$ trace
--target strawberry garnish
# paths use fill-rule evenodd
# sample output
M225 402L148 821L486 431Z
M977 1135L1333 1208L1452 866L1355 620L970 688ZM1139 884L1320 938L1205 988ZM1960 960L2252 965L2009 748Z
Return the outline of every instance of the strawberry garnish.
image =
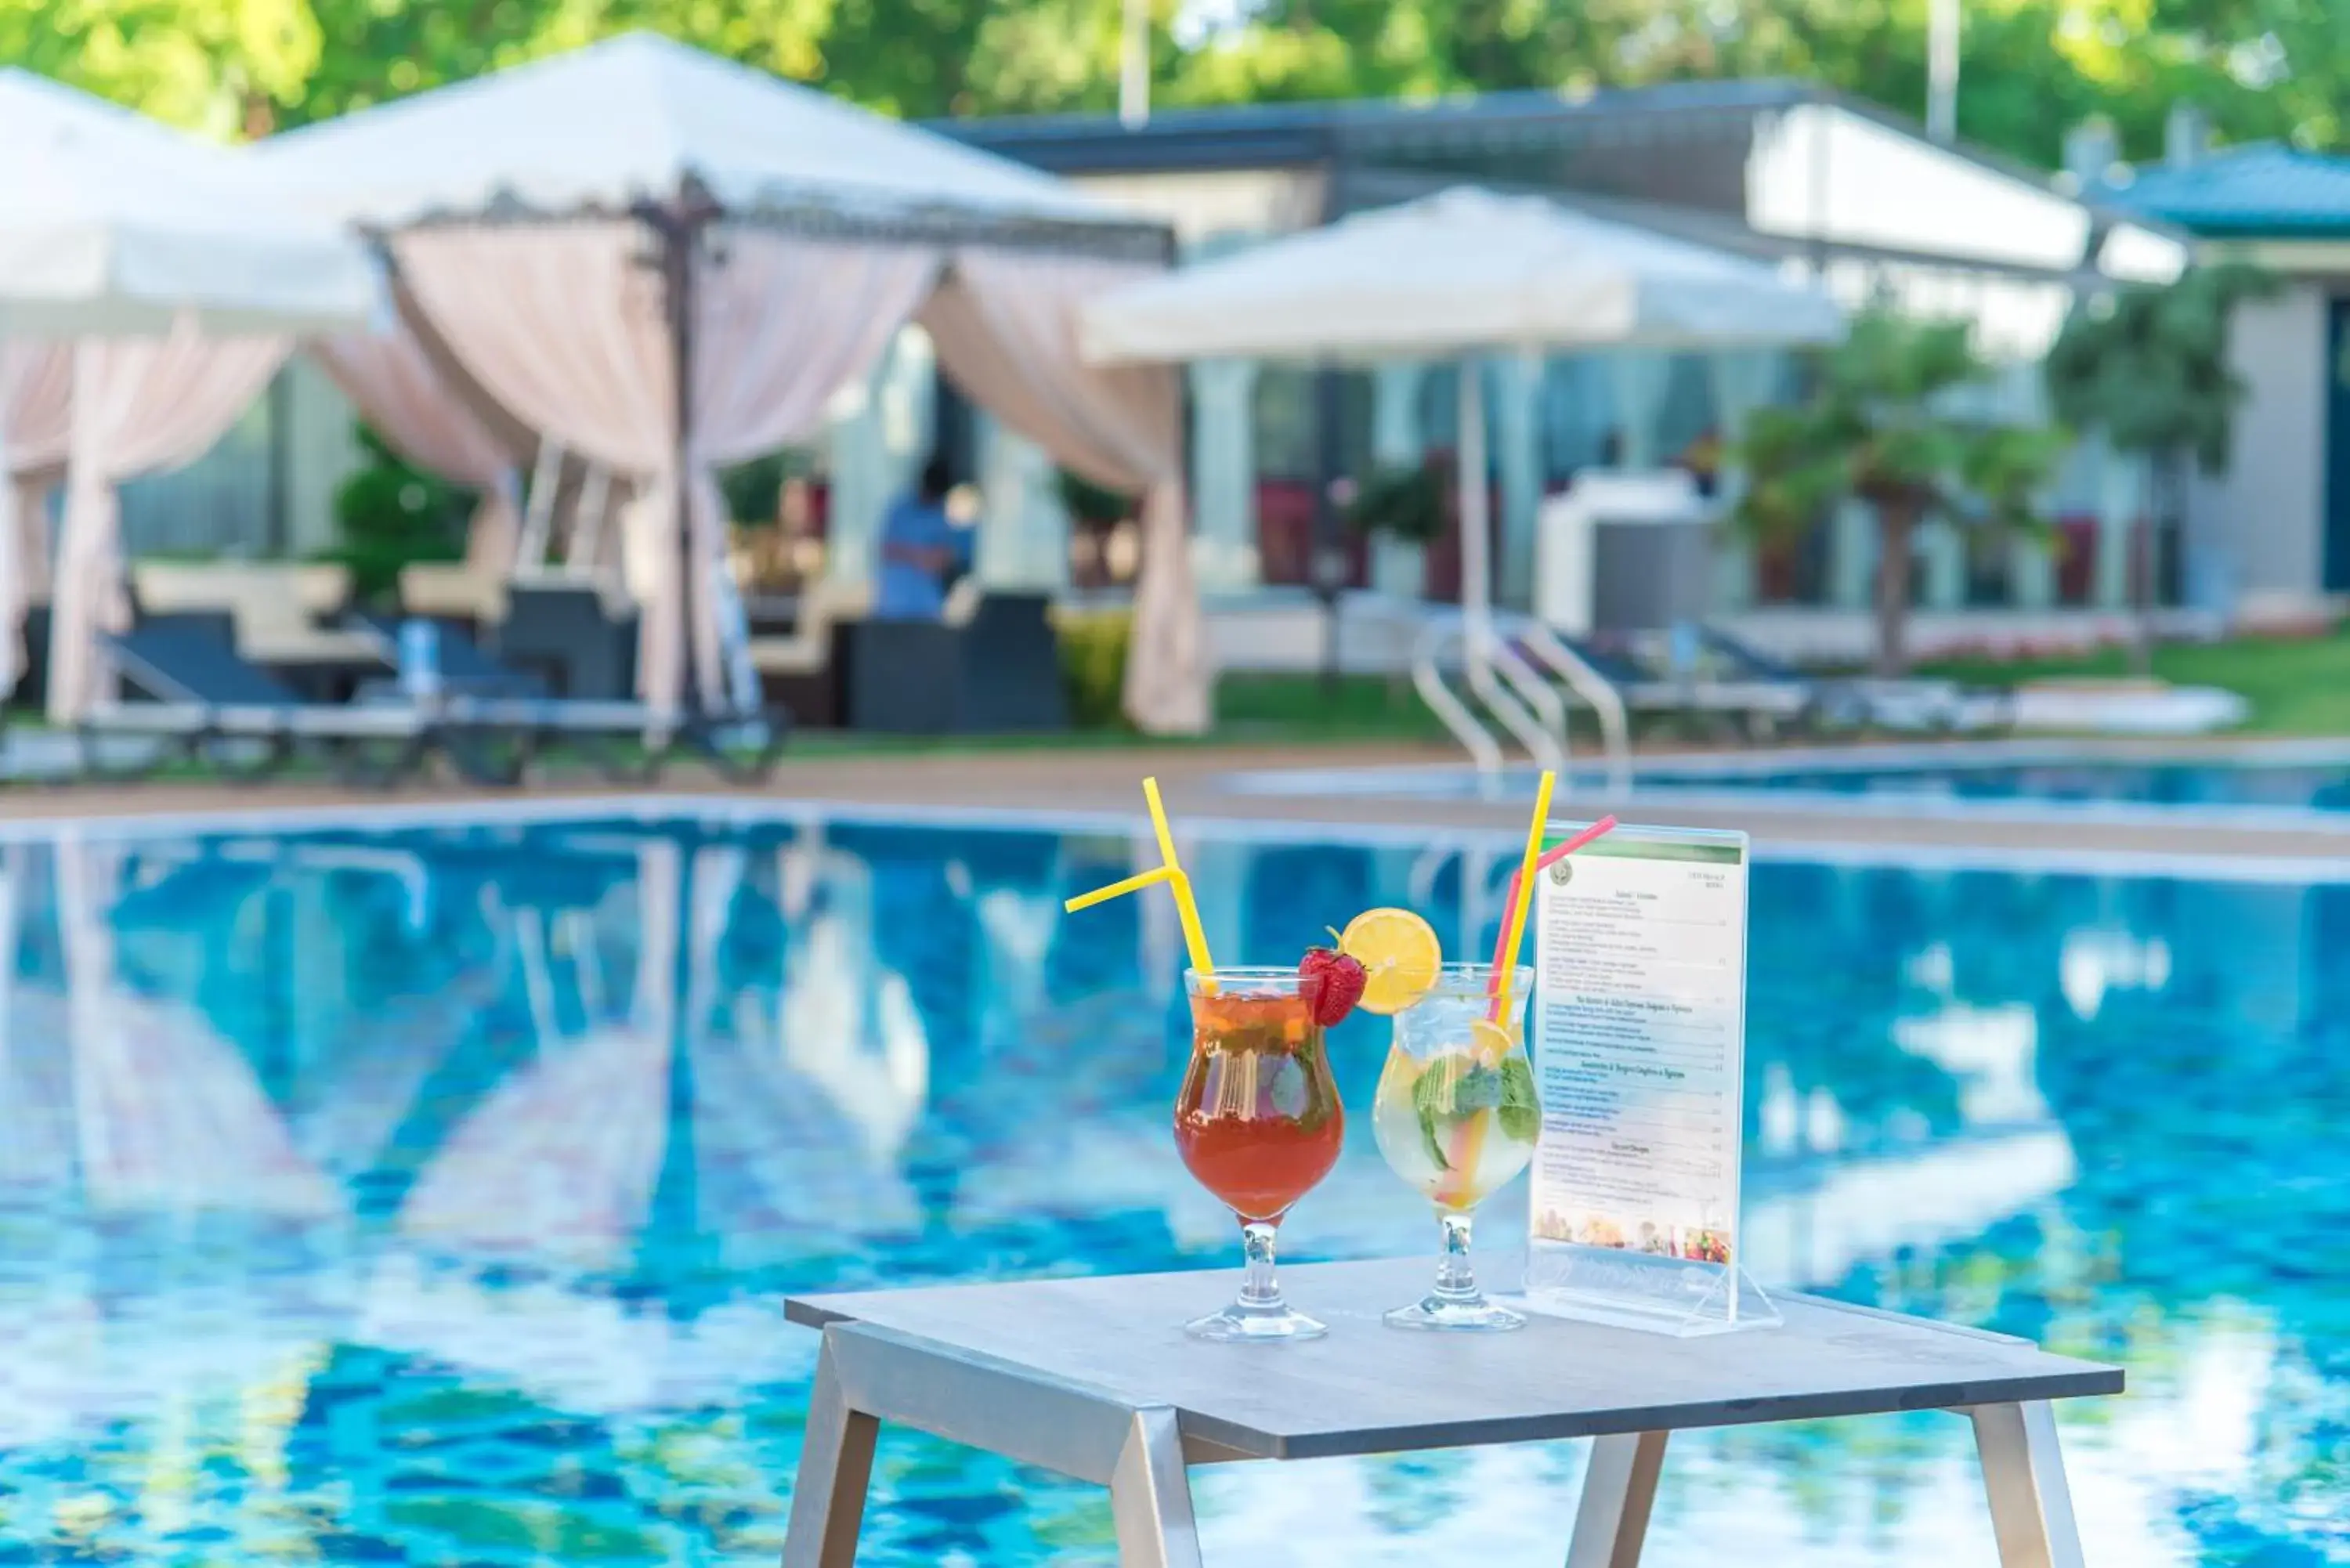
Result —
M1362 962L1336 949L1317 947L1308 950L1298 967L1301 979L1309 983L1306 990L1315 1023L1327 1027L1340 1023L1352 1012L1363 995L1367 977Z

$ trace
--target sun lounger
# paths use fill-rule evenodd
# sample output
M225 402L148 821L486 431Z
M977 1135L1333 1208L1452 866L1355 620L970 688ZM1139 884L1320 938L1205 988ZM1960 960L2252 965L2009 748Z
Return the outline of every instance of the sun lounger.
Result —
M789 730L787 715L690 715L663 719L644 703L563 701L544 696L531 678L504 670L469 643L452 658L479 677L421 701L387 686L348 704L306 703L271 676L244 661L226 640L196 628L152 627L108 639L125 679L154 701L109 704L85 721L85 735L136 732L172 742L156 758L196 757L250 774L276 771L304 745L325 750L353 782L389 784L417 769L437 749L473 783L515 784L550 740L573 744L608 776L637 783L653 775L680 744L702 756L714 770L733 780L770 774ZM755 729L752 746L737 749L726 743L744 729ZM86 769L94 771L94 748L85 744ZM443 658L457 646L444 636Z
M329 752L343 774L358 782L390 783L420 765L432 741L429 716L410 705L307 703L276 678L244 660L228 639L200 625L157 624L105 639L123 680L150 701L108 702L82 720L84 772L100 773L99 735L136 734L164 742L134 773L148 773L174 758L201 759L216 768L249 777L277 772L306 742Z
M1971 687L1952 680L1921 678L1822 677L1804 671L1717 628L1705 626L1698 630L1702 647L1732 668L1752 678L1804 683L1814 691L1814 711L1822 722L1831 727L1856 728L1873 726L1901 731L1976 731L2008 727L2012 722L2013 694L2007 689Z
M1711 671L1681 676L1653 668L1627 649L1588 639L1561 639L1601 679L1616 689L1627 710L1635 714L1736 721L1752 735L1765 736L1786 729L1807 727L1814 720L1817 692L1810 682L1760 675L1726 679Z
M442 745L467 775L482 782L514 784L534 757L551 743L568 746L614 783L644 783L655 778L676 747L682 745L723 776L746 782L771 774L790 730L790 714L782 709L756 714L663 716L649 704L632 701L554 697L539 675L508 667L452 623L436 621L439 693L429 705L437 718ZM397 626L380 619L354 621L378 639L386 658L397 661ZM754 731L752 746L737 749L726 743L731 735Z

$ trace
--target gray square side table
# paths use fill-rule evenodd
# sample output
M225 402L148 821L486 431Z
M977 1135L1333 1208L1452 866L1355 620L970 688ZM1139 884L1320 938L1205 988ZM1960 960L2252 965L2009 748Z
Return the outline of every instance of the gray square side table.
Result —
M1189 1340L1179 1325L1231 1295L1230 1272L1085 1278L808 1297L787 1303L790 1318L824 1333L784 1552L784 1568L851 1568L879 1423L890 1421L1109 1488L1122 1568L1201 1568L1187 1467L1586 1437L1597 1439L1568 1548L1567 1568L1635 1568L1669 1434L1678 1429L1939 1408L1971 1417L2002 1568L2080 1568L2082 1558L2049 1401L2121 1391L2120 1369L2047 1354L2023 1340L1805 1297L1780 1297L1783 1327L1684 1341L1537 1315L1523 1332L1495 1335L1417 1334L1386 1328L1378 1314L1424 1293L1432 1264L1420 1260L1296 1266L1284 1272L1287 1294L1331 1326L1327 1338L1295 1345L1222 1345Z

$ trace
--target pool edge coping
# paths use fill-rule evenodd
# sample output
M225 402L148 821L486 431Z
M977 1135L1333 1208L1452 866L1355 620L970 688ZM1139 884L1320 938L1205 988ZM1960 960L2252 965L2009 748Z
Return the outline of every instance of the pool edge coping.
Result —
M648 823L688 817L731 819L739 823L822 823L1149 836L1151 826L1146 811L1083 806L1022 806L889 803L815 795L767 797L695 792L624 793L546 799L392 802L380 805L319 804L272 808L252 805L145 814L105 813L19 817L0 821L0 846L64 838L122 839L223 834L281 836L340 830L368 834L450 825L491 827L629 819ZM2325 858L2274 854L1885 842L1775 837L1766 832L1751 835L1755 858L1778 863L1945 872L1986 871L2304 886L2350 883L2350 853ZM1180 837L1272 844L1467 849L1484 844L1508 849L1521 836L1514 828L1288 818L1201 811L1182 822Z

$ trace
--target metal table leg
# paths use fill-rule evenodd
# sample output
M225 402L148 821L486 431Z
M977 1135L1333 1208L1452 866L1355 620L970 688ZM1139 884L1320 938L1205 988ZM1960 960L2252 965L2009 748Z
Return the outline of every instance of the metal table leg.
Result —
M875 1416L850 1407L841 1384L829 1335L817 1363L797 1475L793 1492L782 1559L783 1568L852 1568L865 1506L879 1425Z
M1669 1434L1654 1431L1597 1438L1589 1463L1566 1561L1566 1568L1638 1568Z
M1109 1488L1123 1568L1201 1568L1182 1435L1175 1410L1164 1406L1136 1407L1087 1386L1032 1375L988 1356L948 1353L908 1336L857 1324L826 1328L783 1553L783 1568L852 1568L879 1421L889 1421ZM1192 1456L1204 1463L1251 1457L1202 1442Z
M2083 1568L2083 1556L2051 1406L2043 1401L1976 1407L1970 1409L1984 1477L2002 1568Z
M1174 1411L1163 1406L1135 1410L1110 1485L1121 1568L1202 1568L1182 1441Z

